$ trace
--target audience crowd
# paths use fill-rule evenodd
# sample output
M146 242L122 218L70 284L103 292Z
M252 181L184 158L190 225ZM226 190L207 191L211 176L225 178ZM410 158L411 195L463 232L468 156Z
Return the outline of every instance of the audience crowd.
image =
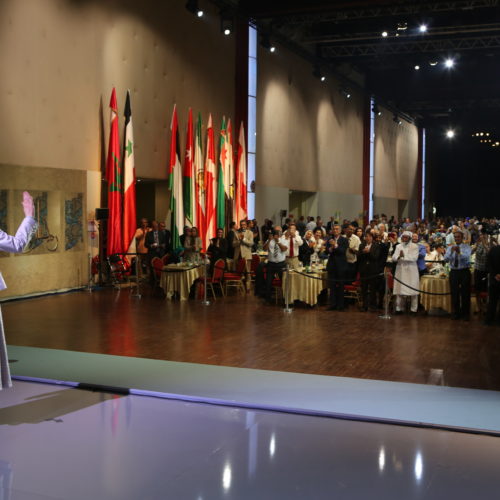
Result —
M271 219L266 219L261 227L255 219L240 221L239 226L232 221L226 235L223 229L218 229L207 250L212 265L218 259L237 261L244 258L246 272L250 274L253 255L267 253L267 262L261 264L255 273L255 293L270 302L273 281L281 278L285 268L298 270L324 262L328 274L329 292L329 310L345 311L344 286L355 283L360 285L363 311L379 311L383 306L385 291L385 273L392 277L396 314L403 314L408 298L410 314L416 314L419 306L420 278L426 274L438 274L449 277L453 319L469 320L471 292L475 292L477 299L488 296L488 305L484 322L489 325L494 323L500 295L500 220L493 218L437 218L430 220L388 217L383 214L375 216L366 226L355 220L336 221L332 216L325 226L321 217L301 216L296 220L291 213L281 224L275 225ZM185 226L180 248L172 248L170 233L163 223L142 219L135 236L142 272L147 273L153 257L162 257L168 254L170 262L187 261L201 263L202 242L195 227Z

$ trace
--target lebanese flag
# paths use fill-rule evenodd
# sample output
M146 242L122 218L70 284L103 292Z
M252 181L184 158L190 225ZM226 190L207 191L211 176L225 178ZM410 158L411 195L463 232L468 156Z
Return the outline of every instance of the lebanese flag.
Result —
M124 191L123 214L123 249L128 253L135 253L135 248L136 212L136 179L135 174L134 151L133 126L132 122L130 98L130 92L127 91L125 108L124 113L125 118L124 145Z
M210 239L216 237L216 197L217 189L216 166L214 133L212 121L212 116L210 113L207 129L207 142L205 168L205 197L206 209L205 213L206 217L205 234L205 245L207 249L210 243Z
M187 133L185 154L183 176L183 190L184 212L187 225L196 226L196 213L194 196L195 190L195 179L193 174L194 152L193 121L192 111L190 107L188 118Z
M206 252L207 248L205 244L206 225L205 216L205 178L202 148L202 122L201 115L199 112L196 124L194 146L194 161L195 183L195 194L196 220L199 234L203 244L202 252Z
M171 192L170 204L171 216L172 245L174 249L180 247L180 236L183 232L184 222L183 199L182 178L182 169L180 159L180 152L178 128L178 122L176 108L175 104L171 122L170 160L168 170L168 176L169 188Z
M224 228L226 223L225 218L226 192L227 190L225 186L225 170L227 166L226 130L225 118L223 117L220 134L220 153L218 166L217 185L217 227Z
M236 170L236 220L239 221L247 218L247 164L246 157L245 134L243 121L240 126L238 152Z
M107 232L107 256L123 252L122 227L122 176L120 162L120 151L118 125L117 103L115 87L113 88L109 105L111 110L110 115L110 130L106 170L106 177L108 184L108 202L109 214Z

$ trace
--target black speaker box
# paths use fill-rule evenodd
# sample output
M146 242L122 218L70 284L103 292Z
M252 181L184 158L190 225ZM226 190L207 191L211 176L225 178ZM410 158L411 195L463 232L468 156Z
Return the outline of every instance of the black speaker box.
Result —
M96 208L95 211L95 216L96 220L105 220L109 218L109 209L107 208Z

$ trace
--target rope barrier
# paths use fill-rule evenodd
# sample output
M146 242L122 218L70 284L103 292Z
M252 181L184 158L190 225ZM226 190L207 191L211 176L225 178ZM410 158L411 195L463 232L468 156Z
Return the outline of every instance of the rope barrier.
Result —
M360 277L359 280L350 278L349 279L345 278L344 279L324 278L310 275L312 274L302 272L295 269L293 271L294 273L308 277L308 278L330 282L336 282L351 283L359 281L364 281L373 279L377 277L384 276L384 273L382 272L375 275Z
M393 275L394 280L398 282L406 287L410 289L418 292L422 294L443 296L450 295L451 295L451 292L441 293L433 292L429 292L417 289L403 282L394 276Z

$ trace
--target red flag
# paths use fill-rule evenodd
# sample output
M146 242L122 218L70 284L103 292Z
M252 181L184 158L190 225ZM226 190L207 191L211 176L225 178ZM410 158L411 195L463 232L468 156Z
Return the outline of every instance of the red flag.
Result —
M215 147L214 134L211 115L210 113L207 129L207 143L205 169L205 201L206 205L205 218L205 244L207 249L210 243L210 239L216 237L216 198L217 188Z
M108 206L109 210L107 244L107 256L123 252L122 231L122 177L120 161L120 152L118 126L117 102L115 89L113 87L110 103L110 131L106 171L106 177L108 184Z
M202 251L206 252L207 247L205 245L206 240L205 236L206 232L205 213L205 181L204 166L202 148L202 131L201 114L199 113L196 125L194 147L194 168L195 176L196 222L203 245Z
M245 135L243 121L240 126L239 137L238 153L236 169L236 213L237 221L239 221L247 218L247 167L246 156Z

